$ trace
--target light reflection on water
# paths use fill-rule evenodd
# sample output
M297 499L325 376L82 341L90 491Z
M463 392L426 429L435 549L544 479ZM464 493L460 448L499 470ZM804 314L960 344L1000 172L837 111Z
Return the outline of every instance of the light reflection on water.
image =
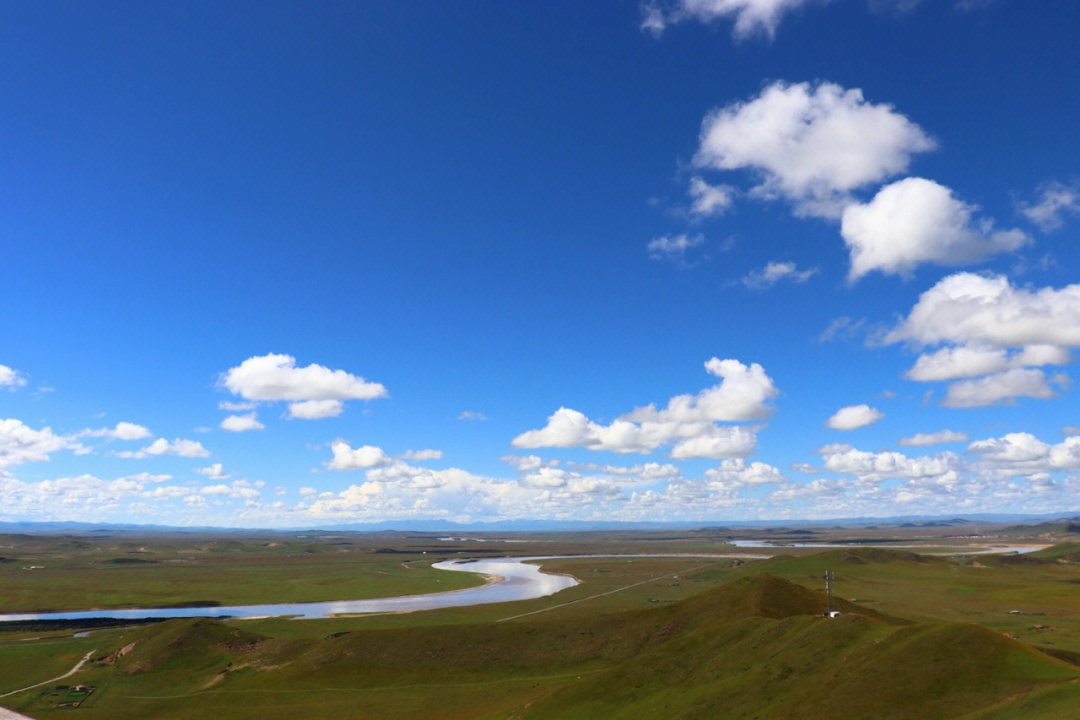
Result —
M205 617L257 618L285 616L308 619L324 618L341 615L394 612L409 612L525 600L548 596L579 584L578 580L570 576L542 572L540 567L528 561L585 558L628 558L673 557L765 559L770 556L741 553L702 554L690 553L624 555L611 554L540 556L470 560L451 560L434 563L431 567L441 570L476 573L498 577L497 581L481 586L449 592L359 600L205 607L143 608L42 613L0 614L0 622L40 620L79 620L93 618L130 620Z
M729 540L728 542L736 547L745 548L871 548L890 549L953 548L947 552L926 553L928 554L969 555L984 554L1029 553L1047 547L1043 545L992 545L952 546L943 543L938 545L926 544L897 544L889 542L860 543L856 542L813 543L759 540Z
M435 569L500 576L501 580L490 584L451 592L359 600L204 607L142 608L0 615L0 622L39 620L76 620L92 618L121 619L125 620L190 617L223 617L246 618L292 616L300 618L326 618L334 615L391 612L407 612L531 599L550 595L578 584L577 580L568 576L543 573L538 566L524 563L530 558L504 558L464 561L446 561L433 564Z

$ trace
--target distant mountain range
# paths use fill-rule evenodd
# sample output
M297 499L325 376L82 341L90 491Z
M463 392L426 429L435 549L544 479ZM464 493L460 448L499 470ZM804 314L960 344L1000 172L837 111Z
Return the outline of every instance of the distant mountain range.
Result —
M1022 524L1052 521L1080 522L1080 510L1057 514L1037 515L981 513L957 517L933 516L899 516L884 518L862 517L819 520L755 521L711 521L677 522L548 520L508 520L460 523L447 520L394 520L366 523L353 523L318 526L267 528L247 528L212 526L174 526L155 524L138 524L20 521L0 522L0 533L185 532L292 532L315 531L342 532L419 532L423 533L506 532L518 533L659 530L750 529L887 525L909 527L943 527L976 523L1003 523Z

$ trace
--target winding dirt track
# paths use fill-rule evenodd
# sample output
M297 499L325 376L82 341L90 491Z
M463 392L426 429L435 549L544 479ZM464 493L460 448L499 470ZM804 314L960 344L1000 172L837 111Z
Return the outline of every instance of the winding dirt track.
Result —
M86 663L96 650L91 650L70 670L66 673L57 677L2 694L0 694L0 698L11 696L16 694L61 680L65 679L73 675ZM14 718L24 717L13 713L0 707L0 712L4 712L11 713ZM0 714L0 720L7 720L3 714Z

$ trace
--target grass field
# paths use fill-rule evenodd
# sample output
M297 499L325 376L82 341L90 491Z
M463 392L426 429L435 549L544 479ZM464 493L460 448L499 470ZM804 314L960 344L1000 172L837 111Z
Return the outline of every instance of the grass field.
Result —
M36 718L285 718L742 718L945 718L989 720L1075 718L1080 702L1080 547L1052 529L1026 538L1061 543L1028 557L935 557L874 547L798 551L762 561L694 557L576 558L542 561L546 569L573 574L583 583L556 595L527 601L416 613L316 620L177 620L146 625L99 628L80 638L69 630L0 628L0 693L62 674L91 649L92 659L72 678L0 700L1 704ZM140 585L166 586L154 573L174 572L169 557L195 557L191 564L245 586L224 588L210 576L196 590L162 588L153 597L172 603L179 596L223 602L283 600L283 593L366 592L368 596L392 594L391 586L430 591L441 573L424 568L439 557L615 552L712 552L731 549L724 534L651 534L526 537L523 543L440 541L434 538L354 536L327 539L302 537L188 538L4 539L1 555L56 568L55 578L25 570L18 601L42 606L76 578L102 567L132 574L116 602L141 602ZM823 619L825 569L836 573L838 619ZM58 707L76 682L96 688L79 708ZM343 579L339 586L316 582L321 570ZM156 563L106 563L120 557L150 558ZM314 589L280 579L311 577ZM925 542L953 543L934 532Z

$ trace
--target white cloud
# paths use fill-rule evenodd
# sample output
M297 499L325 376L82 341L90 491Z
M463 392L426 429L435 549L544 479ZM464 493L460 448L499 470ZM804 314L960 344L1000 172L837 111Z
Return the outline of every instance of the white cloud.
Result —
M1017 368L973 380L958 381L950 385L941 404L947 407L958 408L967 408L1014 404L1016 398L1021 397L1044 399L1055 397L1057 393L1050 387L1042 370ZM1059 375L1050 380L1062 384L1067 382L1067 376Z
M750 455L755 449L757 444L756 433L744 427L715 426L702 429L699 434L679 441L672 448L670 455L672 459L681 460L696 458L740 458Z
M782 17L787 13L814 2L815 0L652 0L642 6L642 16L641 29L658 36L669 26L688 20L693 20L707 24L721 19L734 21L733 32L736 38L743 39L756 34L762 34L772 38Z
M925 456L913 459L897 452L882 452L876 453L852 449L823 456L823 465L827 471L851 475L864 482L876 483L895 478L913 479L948 475L953 477L964 468L963 461L953 453L943 453L933 456Z
M174 476L167 474L153 474L146 472L126 476L118 479L125 481L133 481L141 484L166 482L174 479Z
M384 386L341 370L334 370L315 364L300 368L292 356L281 354L270 354L250 358L222 375L218 384L246 400L258 402L289 401L291 417L306 419L330 416L335 407L340 413L340 402L353 399L367 400L388 396ZM337 407L330 403L317 404L310 401L337 401Z
M860 89L847 90L833 83L793 84L774 82L749 101L735 103L710 112L703 121L699 148L693 162L699 168L723 171L746 170L757 174L762 182L750 192L765 198L782 197L793 202L798 216L838 217L849 202L849 193L905 171L913 154L933 150L937 145L918 126L886 104L867 103Z
M4 365L0 365L0 387L7 387L10 389L25 386L27 382L24 376L16 370Z
M115 457L140 459L152 456L173 455L192 458L201 457L208 457L210 453L198 442L185 439L176 439L171 443L163 438L159 438L150 445L145 447L138 451L124 451L114 453Z
M742 427L720 426L715 423L766 419L773 412L769 403L778 393L772 380L758 363L748 366L737 361L712 358L704 364L707 372L722 378L722 382L695 395L681 395L671 398L665 408L659 409L653 404L638 408L617 418L609 426L594 422L578 411L563 407L550 416L544 428L523 433L513 439L512 444L520 448L557 447L579 447L623 453L633 452L648 453L670 443L676 443L671 452L672 458L744 456L754 449L756 438L752 430Z
M809 278L818 273L818 267L798 271L796 264L792 262L781 262L769 261L764 268L751 272L742 278L741 282L748 288L757 290L766 289L782 281L787 281L797 284L805 283Z
M944 430L934 433L918 433L910 437L901 438L899 441L900 446L918 447L961 442L966 442L970 439L967 434L950 430Z
M675 236L663 236L652 239L647 245L647 249L651 258L655 260L664 260L679 263L684 262L688 250L703 245L704 237L700 234L693 236L682 234Z
M338 400L312 400L289 404L289 415L292 418L303 419L318 419L339 416L343 411L344 406L342 401Z
M972 443L967 450L978 455L985 466L983 470L1004 475L1027 475L1060 471L1071 471L1080 470L1080 436L1067 437L1063 442L1053 445L1044 442L1028 433L1010 433L1000 438L990 439Z
M1062 365L1070 363L1072 359L1068 350L1050 345L1031 345L1010 356L1004 348L959 346L942 348L930 354L923 354L917 359L916 363L906 374L910 379L922 382L975 377L1017 368L1048 365Z
M230 415L220 422L220 428L232 432L241 432L255 430L261 430L266 427L256 419L256 414L253 412L243 415Z
M29 483L25 483L0 474L0 495L5 499L0 511L0 517L32 517L36 519L86 519L99 511L113 509L122 501L140 497L164 497L166 493L160 488L147 492L136 476L109 481L103 480L88 474Z
M920 345L934 345L944 343L1018 348L1030 345L1048 345L1060 347L1080 347L1080 283L1057 290L1049 287L1034 290L1012 286L1006 277L994 275L986 276L964 272L947 276L922 294L906 319L885 336L884 343L908 342Z
M1068 364L1073 360L1068 348L1080 346L1080 284L1059 289L1049 288L1034 289L1014 287L1006 277L958 273L943 279L922 294L908 316L883 337L885 344L903 342L919 346L945 345L940 350L921 355L907 375L913 380L927 381L961 378L978 378L950 384L942 404L949 407L980 407L1012 403L1019 397L1045 399L1057 396L1050 383L1066 387L1070 381L1066 374L1058 374L1048 379L1039 366Z
M1045 232L1049 232L1058 228L1064 224L1064 215L1080 215L1080 185L1066 185L1059 182L1054 182L1044 185L1040 190L1040 195L1038 201L1034 203L1021 203L1019 207L1022 213L1032 222Z
M694 175L689 182L688 194L692 200L690 211L692 215L700 217L718 216L724 213L733 203L734 188L727 185L711 185L700 177Z
M119 422L113 429L105 428L97 430L86 430L80 433L79 436L94 437L107 437L127 441L143 439L152 437L153 433L147 428L143 426L126 422Z
M257 403L251 402L232 402L223 400L218 403L219 409L231 412L242 412L255 409Z
M804 463L796 463L792 462L789 467L794 471L809 475L814 475L819 473L821 471L815 466Z
M1080 427L1072 426L1064 426L1061 431L1062 435L1067 436L1075 436L1080 435Z
M852 430L872 424L883 418L885 414L865 404L845 407L840 409L825 422L828 427L835 430Z
M705 472L705 478L711 489L728 491L735 490L751 485L772 484L782 484L787 480L780 470L763 462L747 463L743 458L725 459L720 465Z
M607 464L590 463L567 463L575 469L600 473L607 476L630 476L649 481L677 478L681 476L681 472L677 466L669 463L662 464L653 462L629 466L618 466Z
M258 499L262 495L259 491L252 488L240 481L236 481L231 484L220 484L202 487L199 491L202 495L217 497L225 497L252 502Z
M559 461L554 459L546 461L537 455L529 455L523 456L508 454L501 457L500 460L521 472L531 471L543 467L555 466L559 464Z
M223 469L223 465L220 463L215 463L207 467L197 469L194 471L213 480L222 480L231 477Z
M466 410L460 413L456 418L459 420L486 421L488 418L483 413Z
M50 460L50 454L63 450L71 450L78 454L84 454L89 451L72 437L56 435L48 426L36 431L16 419L2 419L0 423L0 470L30 462L46 462Z
M373 468L389 464L391 459L383 450L377 447L366 445L353 449L343 441L339 440L332 443L331 447L333 454L333 459L325 464L327 468L340 471Z
M410 449L401 454L401 458L408 460L418 461L435 460L440 459L444 456L442 450L432 449L411 450Z
M907 276L919 265L928 263L949 266L977 263L997 253L1015 251L1030 243L1032 239L1021 230L994 230L992 221L973 222L973 216L977 208L956 199L950 189L930 180L911 176L883 187L869 203L848 205L843 211L841 233L851 252L850 280L856 280L872 271Z

